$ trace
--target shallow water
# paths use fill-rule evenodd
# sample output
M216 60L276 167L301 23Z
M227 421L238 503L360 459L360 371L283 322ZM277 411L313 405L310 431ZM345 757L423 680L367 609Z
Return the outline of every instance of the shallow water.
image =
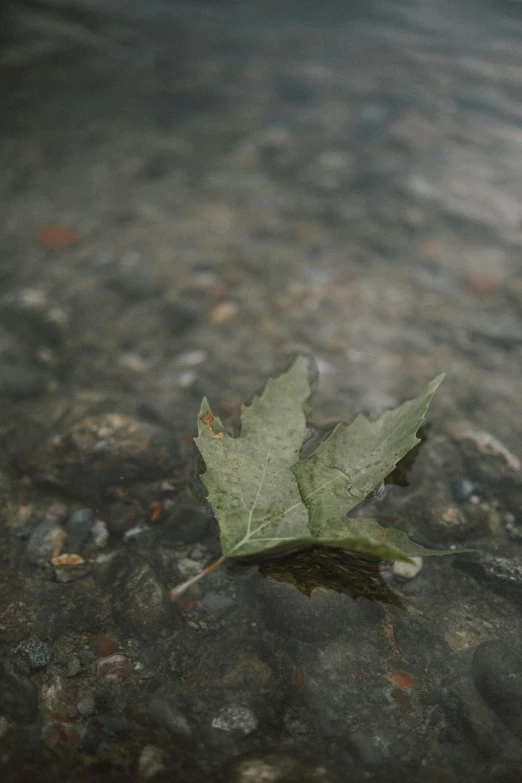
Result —
M2 20L0 176L0 398L0 581L0 764L8 781L340 781L519 781L522 762L522 497L520 398L522 367L522 3L462 0L288 3L103 4L93 0L71 10L70 5L21 20L20 6ZM383 524L393 524L427 547L476 548L476 554L425 560L415 578L387 567L380 584L354 600L342 587L338 559L326 586L307 596L291 583L300 567L309 579L310 563L241 564L217 569L175 605L168 590L220 556L218 532L196 475L199 465L192 441L202 395L227 419L299 351L314 358L318 376L313 422L318 432L361 411L374 415L415 395L440 371L448 374L431 407L427 435L406 476L369 500L369 511ZM60 552L81 556L75 564L51 563Z

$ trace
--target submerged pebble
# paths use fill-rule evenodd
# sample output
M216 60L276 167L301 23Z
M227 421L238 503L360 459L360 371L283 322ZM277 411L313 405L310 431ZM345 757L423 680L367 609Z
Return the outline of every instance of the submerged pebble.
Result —
M42 520L34 529L29 538L26 549L27 558L33 565L43 566L60 553L67 539L67 534L53 518Z
M476 688L488 706L518 739L522 740L522 655L510 645L500 640L490 640L479 645L475 650L472 667L473 679Z
M68 535L67 548L69 552L79 554L85 542L92 530L94 522L94 515L90 508L78 509L72 512L67 523L67 529Z
M412 557L412 563L397 561L393 562L391 568L394 575L399 581L411 581L419 574L423 566L423 557Z
M256 716L249 707L238 705L228 705L220 709L218 713L212 720L211 724L213 728L222 730L228 732L236 732L246 736L252 733L257 729L258 723Z
M451 486L453 496L457 502L462 503L470 500L473 496L478 495L475 485L468 479L462 478L454 480Z
M157 725L166 730L169 735L174 736L189 737L192 732L191 728L186 718L173 697L157 694L152 697L149 703L147 711L149 718Z
M227 612L234 604L234 600L225 594L217 592L209 592L204 596L202 603L204 610L210 615L218 617Z
M114 654L98 660L98 672L100 676L107 680L115 680L129 677L133 672L133 668L130 659L123 655L119 654Z
M147 745L142 750L139 757L138 766L139 779L148 780L165 771L164 757L165 753L161 748L151 745Z
M518 603L522 603L522 559L515 557L509 558L496 556L484 553L476 556L466 555L456 557L454 563L455 567L468 573L478 581L484 584L491 590Z
M48 665L52 657L52 649L47 643L36 638L34 638L20 644L17 649L18 654L27 662L31 669L39 669Z
M55 570L55 575L58 582L66 583L79 580L86 576L91 570L91 564L79 555L75 554L65 554L52 558L52 563Z
M94 714L96 710L96 704L94 698L91 696L85 696L78 702L77 707L79 713L84 717L88 717Z

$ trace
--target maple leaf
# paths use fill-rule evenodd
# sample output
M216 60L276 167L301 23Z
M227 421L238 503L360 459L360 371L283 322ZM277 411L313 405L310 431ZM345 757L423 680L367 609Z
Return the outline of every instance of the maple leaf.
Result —
M434 379L418 397L372 421L361 415L349 425L338 425L309 457L299 460L300 448L308 433L306 421L311 390L308 378L308 361L301 356L276 380L269 380L262 394L240 410L241 430L239 437L229 435L218 417L213 416L207 398L203 399L198 419L198 437L195 441L207 467L201 478L208 491L208 499L219 525L223 556L200 575L172 591L175 598L201 576L216 567L226 558L275 553L298 546L327 546L358 552L384 559L409 561L415 556L452 554L453 550L432 550L415 543L403 532L382 526L372 519L350 518L346 514L367 497L419 441L416 435L443 374Z

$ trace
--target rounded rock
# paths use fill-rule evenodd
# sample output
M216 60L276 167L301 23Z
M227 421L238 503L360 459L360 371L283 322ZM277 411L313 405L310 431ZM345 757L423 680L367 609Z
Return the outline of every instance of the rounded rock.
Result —
M220 709L218 713L212 720L211 724L213 729L218 729L223 731L237 733L246 736L252 733L257 729L258 723L256 716L250 708L242 705L226 705Z
M171 434L161 428L133 417L116 413L88 415L72 424L62 424L63 429L50 437L32 457L33 470L39 478L77 494L80 488L83 496L96 493L112 485L118 485L137 480L144 481L170 475L179 462L178 446Z
M78 509L72 512L67 523L67 529L68 535L67 548L69 552L79 554L83 546L93 527L94 521L94 515L90 508Z
M31 669L41 669L48 665L52 657L52 649L47 643L35 638L34 638L22 643L18 646L17 651L22 658L27 662Z
M96 711L96 704L94 698L91 696L86 696L80 700L77 705L77 709L80 714L85 717L89 717L93 715Z
M413 580L420 572L423 566L423 557L413 557L411 563L400 561L395 561L392 566L392 571L395 577L399 580L405 582Z
M43 519L33 530L29 538L26 549L27 560L34 565L43 566L60 553L67 539L67 533L58 525L54 519Z
M100 676L107 680L114 680L126 678L132 675L133 669L130 659L123 655L119 654L114 654L104 658L100 659L98 663L98 672Z
M249 783L265 781L269 783L332 783L332 779L328 774L326 767L317 763L310 763L298 757L286 753L254 753L237 759L223 771L222 775L218 777L219 783Z
M145 780L150 780L160 773L165 772L166 768L164 764L164 750L158 747L151 745L147 745L142 750L139 757L138 768L139 778Z
M123 583L117 585L113 597L113 613L119 622L126 624L133 633L148 636L151 631L156 632L159 628L166 627L172 622L172 606L168 601L166 592L158 580L151 566L146 564L137 564L131 569Z
M472 666L472 673L474 684L484 701L500 720L518 739L522 741L522 655L510 645L500 640L491 640L478 645L475 651Z

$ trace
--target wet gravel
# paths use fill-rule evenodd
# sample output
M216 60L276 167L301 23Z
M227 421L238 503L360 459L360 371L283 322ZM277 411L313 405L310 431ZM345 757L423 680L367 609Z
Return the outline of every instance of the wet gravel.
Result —
M522 491L520 399L522 376L522 175L521 162L522 10L518 3L471 0L274 3L136 3L13 3L2 15L0 189L0 777L9 783L86 780L226 783L491 782L519 782L522 763ZM191 440L202 395L230 420L267 378L284 369L297 351L313 357L320 384L314 403L315 434L362 411L374 415L418 392L427 379L446 371L415 459L359 509L428 546L470 548L473 553L381 569L380 586L354 600L335 570L307 597L287 563L224 565L173 604L169 588L200 571L220 554L217 528L195 475L201 466Z

